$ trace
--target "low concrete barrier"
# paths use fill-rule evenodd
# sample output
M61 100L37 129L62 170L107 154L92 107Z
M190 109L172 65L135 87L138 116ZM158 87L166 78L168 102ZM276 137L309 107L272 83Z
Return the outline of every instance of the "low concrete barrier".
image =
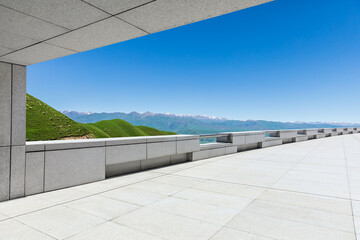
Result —
M76 140L52 141L27 142L26 147L26 175L25 194L29 195L74 186L86 183L102 180L109 177L142 170L173 164L184 162L190 160L190 153L200 150L199 136L195 135L178 135L174 136L137 137L123 138Z
M252 149L269 147L283 144L346 134L359 133L360 128L339 128L267 131L232 132L216 134L217 143L200 144L201 135L185 135L142 137L78 140L47 141L31 142L26 142L26 154L25 195L30 195L78 185L102 180L109 177L189 161L194 161L231 154L238 152Z

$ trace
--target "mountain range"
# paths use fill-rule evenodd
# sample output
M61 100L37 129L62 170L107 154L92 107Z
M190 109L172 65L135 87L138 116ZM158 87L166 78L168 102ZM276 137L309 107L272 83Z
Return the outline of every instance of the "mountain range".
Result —
M198 134L224 132L262 130L298 129L309 128L331 128L347 126L360 126L360 124L350 123L334 123L312 122L283 122L259 120L231 120L224 118L211 116L197 115L161 113L153 113L149 112L141 113L136 112L126 113L121 112L107 113L78 112L76 111L62 111L62 113L74 120L81 123L93 123L104 120L121 119L126 121L134 125L143 125L167 131L176 132L182 134Z

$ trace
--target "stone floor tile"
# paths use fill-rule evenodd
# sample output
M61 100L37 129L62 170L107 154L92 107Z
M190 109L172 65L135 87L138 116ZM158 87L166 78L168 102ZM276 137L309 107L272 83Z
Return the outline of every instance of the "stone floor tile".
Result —
M188 188L203 182L202 180L194 179L195 178L186 177L171 175L164 175L166 176L159 177L152 180L152 181L162 183L169 184L177 186L186 187Z
M90 229L80 233L68 239L69 240L98 240L102 239L111 240L160 240L162 239L152 235L148 234L131 228L114 223L110 222L105 222L107 223L102 224Z
M328 197L324 197L315 195L284 191L278 190L274 190L268 189L260 195L257 199L260 200L286 205L298 207L302 208L306 208L324 211L336 213L341 214L352 215L351 205L350 200Z
M354 217L355 228L357 236L358 235L360 235L360 217L356 217L358 216Z
M8 216L1 214L0 215L0 221L2 221L9 218Z
M360 201L353 200L352 203L353 214L356 216L360 217Z
M233 171L218 175L211 179L215 181L220 181L224 182L241 184L262 187L269 187L276 183L287 170L267 170L264 168L259 167L258 169L250 168L245 168L234 170Z
M277 189L292 191L303 193L307 193L312 194L333 197L344 198L349 199L350 197L349 190L347 186L335 184L326 183L322 182L308 181L306 179L300 180L296 180L290 179L285 176L282 179L272 186L272 188Z
M63 205L98 217L108 220L118 217L139 208L140 206L120 201L95 195L68 203Z
M210 181L206 181L208 182L199 183L192 187L192 188L204 191L231 195L235 196L252 199L257 197L265 191L265 188L258 187L254 187L242 185L229 183L218 182Z
M211 205L212 204L203 203L172 197L168 197L168 198L161 200L150 205L148 207L175 214L195 219L202 221L211 223L219 225L223 225L230 221L233 217L239 213L239 210L217 206Z
M52 240L55 239L51 237L34 229L14 220L8 220L0 222L0 240Z
M245 211L243 211L227 224L228 227L262 236L276 239L297 240L306 240L310 239L323 240L355 240L355 234L347 232L334 230L330 229L302 223L287 220L253 213Z
M40 194L32 196L36 198L49 202L56 204L64 203L70 201L71 201L89 196L91 194L84 192L71 188L67 188L65 189L57 190Z
M107 192L101 194L99 195L108 198L110 198L134 204L136 205L145 206L152 203L167 197L166 195L159 194L134 188L130 187L123 187L125 188L121 188Z
M15 218L19 221L37 230L53 237L57 239L64 239L69 237L73 235L105 222L103 219L71 209L66 207L61 206L57 206L25 215Z
M216 233L221 227L221 226L216 225L177 215L168 213L161 211L153 209L146 208L142 208L126 215L120 217L114 220L114 222L139 230L158 236L158 237L170 240L203 240L208 239Z
M79 191L86 192L92 194L96 194L112 190L126 186L128 186L139 182L146 181L149 179L153 179L163 175L163 174L148 171L146 172L142 172L121 176L112 178L97 182L78 186L73 188L74 189Z
M176 197L189 200L210 204L217 206L221 206L227 208L231 208L235 209L240 210L244 209L253 199L240 197L232 195L225 194L206 191L203 191L195 189L188 189L173 195Z
M354 233L353 219L352 215L340 214L324 211L306 208L297 207L259 200L256 200L247 207L245 211L253 213L292 221L297 222L305 223L311 225L338 230Z
M155 182L157 181L145 181L147 182L142 182L134 184L130 187L137 189L145 191L147 191L164 195L171 195L186 189L186 187L183 187L170 184Z
M28 213L49 207L54 205L53 203L34 197L36 196L31 196L29 197L28 197L16 199L9 201L4 202L0 202L0 213L6 216L12 217Z

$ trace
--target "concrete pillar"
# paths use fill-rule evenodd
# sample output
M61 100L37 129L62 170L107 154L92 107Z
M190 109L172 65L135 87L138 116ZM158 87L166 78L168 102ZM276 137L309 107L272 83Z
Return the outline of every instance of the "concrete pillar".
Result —
M24 196L25 162L26 121L26 67L18 65L0 62L0 201L2 201Z

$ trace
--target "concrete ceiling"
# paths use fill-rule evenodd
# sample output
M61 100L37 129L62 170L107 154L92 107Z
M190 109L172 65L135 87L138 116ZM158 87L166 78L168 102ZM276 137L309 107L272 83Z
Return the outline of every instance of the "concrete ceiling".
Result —
M29 65L101 47L188 24L269 2L274 0L0 0L0 61L25 65Z

